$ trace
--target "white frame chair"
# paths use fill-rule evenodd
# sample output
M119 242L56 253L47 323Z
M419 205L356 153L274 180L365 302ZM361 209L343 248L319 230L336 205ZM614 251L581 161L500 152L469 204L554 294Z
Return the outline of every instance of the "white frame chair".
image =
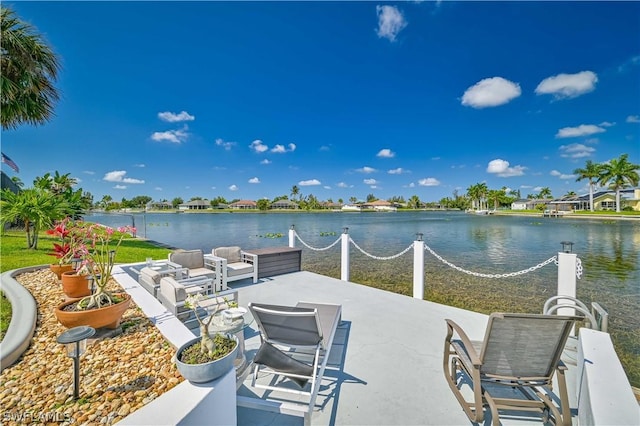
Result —
M257 388L275 392L283 392L308 397L308 403L294 402L284 402L280 399L262 399L238 396L238 405L282 413L304 416L305 425L309 423L324 374L337 328L341 321L342 306L334 304L301 302L295 306L291 306L251 303L248 306L260 331L261 346L254 358L251 386ZM273 380L267 384L258 383L258 376L272 375ZM298 389L294 388L289 380L298 384Z
M258 283L258 256L241 250L240 247L235 246L233 247L220 247L212 249L212 253L204 255L205 265L206 267L215 271L216 277L216 287L225 290L228 288L228 282L231 282L252 277L253 283ZM217 251L222 249L230 249L239 252L239 258L232 261L225 257L216 255ZM230 271L237 270L243 270L248 269L251 267L250 271L243 273L230 273Z

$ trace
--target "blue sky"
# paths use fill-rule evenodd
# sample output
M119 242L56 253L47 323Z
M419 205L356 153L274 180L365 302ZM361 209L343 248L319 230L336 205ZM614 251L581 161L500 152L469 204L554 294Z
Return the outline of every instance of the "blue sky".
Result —
M556 197L571 191L587 193L586 182L576 182L571 172L588 160L603 162L628 152L630 161L640 164L640 2L415 2L393 3L361 2L43 2L10 3L20 17L36 26L63 60L58 86L62 95L54 119L45 125L2 132L2 151L21 167L18 175L29 187L35 177L50 172L70 173L97 200L108 194L116 200L147 194L155 200L193 197L255 200L289 194L293 184L322 200L413 195L434 202L483 181L491 188L520 189L523 196L548 186ZM2 165L10 177L16 173Z

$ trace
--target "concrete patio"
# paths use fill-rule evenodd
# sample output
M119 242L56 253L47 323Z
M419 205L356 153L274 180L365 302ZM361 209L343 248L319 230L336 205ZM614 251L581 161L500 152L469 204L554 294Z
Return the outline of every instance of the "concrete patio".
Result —
M330 361L310 420L312 424L325 425L461 425L470 423L445 381L442 364L446 328L444 318L452 319L462 326L473 341L483 339L488 316L481 314L392 293L303 271L263 279L254 285L249 279L232 284L238 290L240 306L246 306L251 302L293 305L300 301L342 304L342 320L332 346ZM573 424L578 424L578 375L582 386L580 416L583 424L639 424L640 412L628 382L611 344L608 334L586 329L580 338L585 342L573 341L578 350L563 358L569 368L566 374ZM235 374L231 373L207 386L183 383L124 420L121 424L176 424L303 425L303 417L245 408L245 398L257 396L247 377L235 395L232 389ZM114 276L175 347L191 338L193 334L161 305L127 273L117 267ZM501 413L500 421L504 425L542 424L541 418L523 413ZM252 323L244 330L246 355L250 361L260 344L256 323ZM491 414L486 412L484 424L491 424ZM229 405L238 404L236 411L229 413ZM580 372L576 365L585 366Z
M238 286L241 305L256 302L294 305L299 301L337 303L343 306L343 322L334 341L330 361L338 370L328 370L311 419L312 424L361 425L451 425L470 424L468 419L448 387L444 378L442 360L446 330L444 318L451 318L460 324L472 338L482 339L488 316L472 312L437 304L307 272L299 272L261 280L259 284ZM289 424L293 425L302 424L302 418L238 407L237 420L239 425ZM254 324L245 330L247 356L251 358L259 345L258 333ZM531 421L505 417L502 424L540 424L539 418ZM238 392L239 396L252 395L252 391L243 385ZM576 383L572 368L568 377L570 385Z

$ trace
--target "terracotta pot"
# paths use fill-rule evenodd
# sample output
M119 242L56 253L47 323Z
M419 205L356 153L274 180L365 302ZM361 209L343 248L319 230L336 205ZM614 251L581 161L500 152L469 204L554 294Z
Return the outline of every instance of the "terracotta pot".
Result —
M124 313L131 304L131 296L125 293L119 293L118 296L126 298L123 302L97 309L92 309L80 311L64 311L61 309L68 305L78 301L82 298L76 298L62 303L55 308L55 315L59 322L65 327L70 328L83 325L90 326L97 329L103 327L111 329L117 328L120 324L121 319Z
M56 264L50 264L50 270L55 274L56 274L58 280L61 280L61 276L63 272L69 271L73 271L73 266L70 264L62 264L64 265Z
M68 298L78 298L87 296L91 294L91 291L89 287L88 275L78 275L75 271L71 271L63 272L61 277L62 283L62 287L63 291Z
M221 377L234 368L234 360L236 359L239 347L238 339L235 335L227 334L228 338L235 340L236 344L235 348L228 354L214 361L200 364L187 364L180 361L180 356L183 351L196 343L200 342L200 336L192 339L180 347L176 353L175 360L177 368L183 377L193 383L206 383Z

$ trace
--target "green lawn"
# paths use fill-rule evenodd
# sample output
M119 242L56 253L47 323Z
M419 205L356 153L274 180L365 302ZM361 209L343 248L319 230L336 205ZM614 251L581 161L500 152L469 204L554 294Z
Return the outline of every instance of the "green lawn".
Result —
M22 231L7 231L0 236L0 272L31 266L55 263L56 259L48 254L52 248L52 243L60 240L45 234L40 235L37 250L26 249L26 234ZM148 257L155 259L166 259L168 254L171 250L155 246L143 240L129 238L123 240L116 254L116 263L125 263L142 262ZM8 327L11 317L11 306L3 294L0 300L0 341Z
M0 236L0 253L1 257L0 272L29 266L55 263L56 259L48 254L52 249L52 242L59 242L56 238L43 234L39 236L38 250L31 250L26 248L26 237L24 232L20 231L8 231ZM164 248L157 247L143 240L130 238L124 239L117 252L116 259L116 263L124 263L143 262L147 257L151 257L155 259L165 259L171 250Z

